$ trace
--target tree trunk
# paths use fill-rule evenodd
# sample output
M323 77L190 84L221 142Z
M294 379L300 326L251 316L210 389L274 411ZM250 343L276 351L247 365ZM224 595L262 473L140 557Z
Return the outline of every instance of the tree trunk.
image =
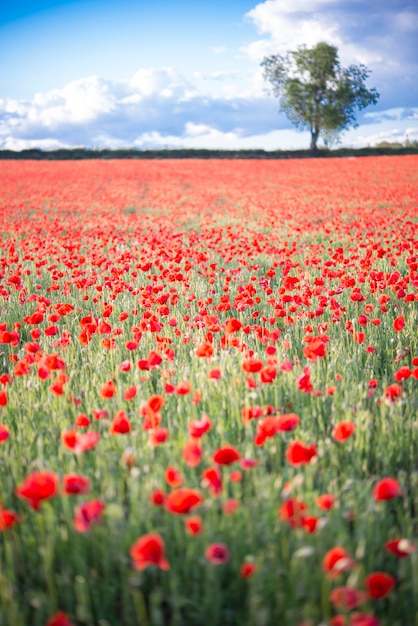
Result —
M317 143L319 135L319 128L314 127L311 131L311 139L310 150L311 156L318 156L318 152Z

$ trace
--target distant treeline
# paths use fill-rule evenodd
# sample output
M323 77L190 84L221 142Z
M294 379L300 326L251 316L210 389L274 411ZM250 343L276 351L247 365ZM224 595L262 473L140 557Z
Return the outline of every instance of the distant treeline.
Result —
M188 149L162 149L148 150L126 149L96 149L74 148L51 150L29 149L20 151L0 150L0 160L12 159L21 160L72 160L95 159L186 159L190 158L201 159L275 159L312 158L310 150L287 150L267 151L260 149L236 150ZM418 143L414 142L408 145L391 144L358 149L342 148L329 150L325 149L319 150L315 158L358 156L400 155L418 154Z

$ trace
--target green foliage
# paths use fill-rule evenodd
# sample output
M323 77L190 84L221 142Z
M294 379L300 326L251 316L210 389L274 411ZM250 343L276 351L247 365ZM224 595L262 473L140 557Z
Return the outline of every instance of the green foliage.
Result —
M5 150L0 150L0 160L32 160L51 161L60 160L65 161L122 159L139 160L192 159L235 159L239 160L252 159L294 159L309 158L312 154L307 150L281 150L267 151L262 149L230 150L198 149L146 150L92 150L85 148L81 149L67 149L46 151L38 149L31 149L19 151ZM418 154L418 142L406 140L404 144L382 142L375 146L357 149L345 147L318 150L317 156L324 157L373 156ZM328 148L332 148L339 134L324 130L322 136Z
M368 90L365 84L370 72L364 65L350 65L347 69L340 66L337 48L321 41L313 49L303 45L285 55L272 55L264 58L261 64L264 69L264 76L272 85L274 95L279 98L280 109L299 130L309 129L311 136L311 151L316 153L319 135L323 138L327 144L336 140L340 131L356 126L355 111L377 103L379 95L375 88Z

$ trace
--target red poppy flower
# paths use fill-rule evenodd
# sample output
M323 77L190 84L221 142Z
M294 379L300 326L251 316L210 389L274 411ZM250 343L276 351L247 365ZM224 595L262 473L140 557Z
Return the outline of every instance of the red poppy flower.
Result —
M353 333L353 339L356 343L363 344L365 340L366 336L364 332L358 331L354 332Z
M144 430L151 430L156 429L159 427L162 420L162 417L161 413L152 411L147 405L140 410L140 414L144 416L143 427Z
M402 331L405 326L405 320L403 316L401 315L395 319L393 323L393 327L396 332L398 332Z
M36 312L30 316L24 317L24 322L29 325L34 325L42 323L44 319L44 315L42 313Z
M277 433L278 429L278 416L267 416L257 422L257 428L255 437L254 442L256 446L263 446L266 440L273 437Z
M396 382L401 382L404 380L406 380L411 376L412 372L409 367L405 366L403 366L397 370L394 375L394 378Z
M189 394L191 390L191 385L189 381L185 380L178 385L174 388L174 392L176 395L180 395L180 396Z
M199 345L195 352L196 356L202 358L208 358L212 356L214 352L214 348L213 346L210 342L204 341L203 343Z
M154 412L155 413L159 412L161 410L165 403L165 397L159 394L155 394L151 396L147 400L146 404L147 408Z
M352 615L350 619L349 626L380 626L381 622L374 616L369 614L356 612Z
M242 370L247 373L255 373L261 371L263 367L263 362L259 359L253 357L245 360L242 364Z
M236 512L240 505L238 500L234 498L231 498L224 502L222 506L224 512L228 515L232 515Z
M126 413L122 410L118 410L114 417L109 430L110 434L128 434L131 430L131 424L129 419Z
M330 509L334 506L335 500L334 496L330 494L323 494L319 496L318 495L317 502L318 508L319 508L323 510L328 510Z
M394 402L400 398L401 398L403 389L401 385L394 383L394 384L387 386L384 392L385 399L389 400L392 402Z
M73 622L72 622L67 614L63 612L60 612L56 613L50 618L46 624L46 626L74 626Z
M256 468L259 463L259 461L253 459L247 458L245 458L241 460L241 466L244 470L248 470L254 468L255 466Z
M100 434L94 431L90 431L82 434L77 434L75 444L73 450L75 454L80 454L91 449L95 448L97 444L100 439Z
M50 387L51 392L58 396L62 396L64 389L64 385L68 378L65 374L58 374L55 379L53 383Z
M88 494L90 485L90 480L84 476L73 473L64 475L63 480L63 492L68 495Z
M230 482L235 483L239 482L242 480L243 476L242 472L239 470L234 470L236 471L232 471L229 477Z
M349 554L341 546L336 546L327 552L322 562L322 569L329 579L333 579L350 570L354 566L354 562Z
M303 353L306 358L314 362L326 356L326 347L325 343L322 339L318 338L314 338L313 340L309 342L307 346L303 349Z
M114 382L113 381L109 381L103 385L100 390L100 393L101 397L108 399L113 397L115 395L116 391L116 386Z
M195 405L199 404L199 403L201 399L201 392L198 390L196 390L193 395L192 399L192 403Z
M102 335L111 333L112 329L112 327L108 323L103 320L103 321L100 322L97 328L98 333Z
M294 366L292 362L291 362L287 359L286 359L281 363L280 368L280 370L285 372L289 372L293 370Z
M0 532L3 532L4 530L13 526L17 523L21 521L21 518L13 511L2 509L0 503Z
M182 453L183 458L187 464L191 467L195 467L199 465L201 461L203 452L201 448L198 444L194 439L191 439L183 446Z
M208 375L208 378L214 380L219 380L222 376L222 370L219 368L215 368L211 370Z
M280 505L278 512L279 518L283 521L287 522L292 528L298 528L304 526L305 514L307 510L307 505L302 501L295 498L291 498L286 501Z
M286 457L290 465L296 466L309 463L317 454L316 448L314 444L307 446L305 446L301 441L297 440L288 445L286 452Z
M88 532L93 524L99 522L103 513L105 506L100 500L96 499L83 503L76 507L74 519L74 526L77 532L83 533Z
M161 489L157 489L151 493L150 498L149 498L152 504L156 506L163 506L165 499L165 493Z
M4 424L0 424L0 444L4 443L10 436L10 433L8 429Z
M399 558L404 558L412 554L415 550L415 544L411 541L407 539L402 538L398 539L391 540L385 543L385 549L389 552L395 556Z
M56 495L58 492L58 477L55 473L48 471L35 471L24 479L23 483L18 486L15 491L18 496L27 500L30 507L36 510L38 510L42 501L49 499Z
M119 364L119 371L123 372L127 372L131 370L131 363L129 360L125 360Z
M220 471L217 467L211 467L204 470L202 474L203 481L209 489L212 495L216 496L220 494L222 490L222 477Z
M153 565L163 570L170 570L170 565L165 555L165 546L163 538L157 533L148 533L135 541L129 552L132 559L134 568L141 570Z
M246 379L246 387L249 389L256 389L257 387L257 382L253 377L249 376Z
M151 446L155 447L160 445L167 441L169 437L169 431L165 428L156 428L149 431L149 441Z
M61 433L61 440L66 448L73 450L76 444L76 443L78 436L78 431L74 430L65 431Z
M183 479L179 471L174 467L169 466L165 471L165 479L167 483L170 487L178 487L182 484L183 480Z
M247 579L254 575L256 571L257 567L255 563L251 562L246 562L241 565L240 570L240 577L244 579Z
M153 349L149 354L147 360L148 364L151 369L153 369L157 367L162 363L162 356L155 351Z
M376 501L381 501L390 500L394 498L402 496L403 494L398 481L396 479L389 477L385 477L379 481L374 487L373 492L373 496Z
M303 522L303 526L306 532L310 534L313 534L317 529L320 518L316 516L309 516L304 518Z
M176 489L169 493L165 501L165 508L171 513L180 515L189 513L193 509L200 505L203 501L203 496L196 490L184 487Z
M336 442L340 443L346 440L352 436L355 430L355 424L350 421L342 421L335 425L332 433L332 437Z
M44 329L44 334L47 336L54 336L58 334L59 332L59 330L57 326L56 325L52 325Z
M225 323L225 332L227 335L232 333L237 332L242 328L242 324L238 319L234 318L229 318Z
M90 425L90 420L87 415L83 414L78 414L76 417L75 422L75 426L80 428L87 427Z
M185 519L185 528L187 533L192 536L197 535L201 533L203 529L203 524L201 516L191 516Z
M283 414L277 417L277 431L282 432L288 432L293 430L297 427L300 422L300 418L294 413L290 413L288 414Z
M241 457L237 449L230 445L218 449L213 456L213 461L219 465L230 465L239 460Z
M126 389L123 395L124 400L129 401L136 397L137 393L137 386L135 385L133 385Z
M304 367L303 373L296 379L297 388L304 393L309 393L313 391L313 386L310 379L310 370L307 366L305 369Z
M211 429L212 425L211 421L207 415L203 415L200 420L194 420L188 424L188 429L191 437L195 438L199 438L203 436L207 432Z
M0 406L6 406L8 402L7 393L5 390L0 390Z
M367 594L352 587L348 586L341 586L332 590L329 599L334 604L335 608L339 610L350 611L365 603L367 600Z
M255 406L244 406L241 413L242 419L244 424L246 424L252 420L252 419L256 419L265 415L265 411L264 411L263 407L257 405Z
M229 551L227 545L223 543L212 543L206 548L205 552L205 556L208 561L215 565L220 565L226 563L229 559Z
M386 597L392 590L396 583L396 579L392 576L384 572L375 572L366 577L365 584L369 594L370 598L374 599L378 599Z

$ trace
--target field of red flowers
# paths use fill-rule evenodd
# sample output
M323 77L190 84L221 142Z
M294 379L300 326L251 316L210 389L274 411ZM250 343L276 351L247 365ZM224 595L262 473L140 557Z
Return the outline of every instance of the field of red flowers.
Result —
M2 161L0 174L0 626L415 626L418 622L418 552L416 548L418 496L418 156L313 160L263 161L208 160L42 162Z

